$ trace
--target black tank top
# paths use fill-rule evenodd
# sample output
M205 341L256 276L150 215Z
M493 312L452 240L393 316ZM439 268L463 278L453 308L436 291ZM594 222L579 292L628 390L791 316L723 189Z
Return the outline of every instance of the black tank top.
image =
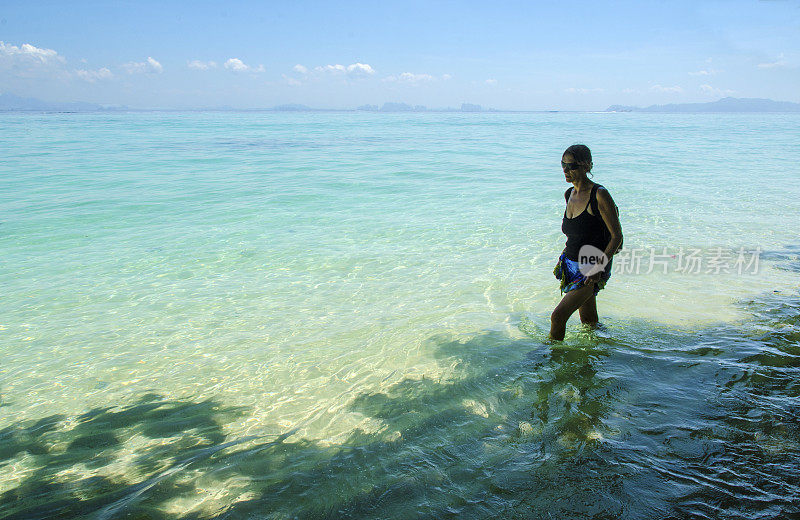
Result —
M562 232L567 236L567 240L565 253L567 258L574 261L578 261L579 250L583 246L589 244L601 250L605 250L610 238L606 232L606 226L599 212L596 200L596 192L601 185L595 184L592 188L586 208L578 215L572 218L567 218L565 209L562 225ZM570 187L565 193L565 198L567 202L574 187ZM587 211L590 205L596 214L592 215Z

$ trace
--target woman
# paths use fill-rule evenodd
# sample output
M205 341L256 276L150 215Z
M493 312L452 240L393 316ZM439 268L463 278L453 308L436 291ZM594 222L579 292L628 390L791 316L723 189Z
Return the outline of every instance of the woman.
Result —
M561 280L562 299L551 315L551 326L550 339L563 340L568 319L577 309L582 323L593 328L597 326L598 318L596 303L596 295L610 277L611 259L621 246L623 237L616 206L610 194L604 187L591 181L587 176L593 167L590 149L581 143L568 147L561 159L566 182L573 184L565 193L567 204L562 223L562 230L567 236L566 246L553 273ZM590 269L590 265L578 263L579 256L585 256L587 252L595 251L604 269Z

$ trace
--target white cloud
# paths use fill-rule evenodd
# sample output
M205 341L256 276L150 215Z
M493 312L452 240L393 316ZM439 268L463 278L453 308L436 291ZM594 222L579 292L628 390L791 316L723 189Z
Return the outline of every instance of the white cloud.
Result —
M620 91L625 94L629 94L637 92L635 89L629 88L625 88Z
M0 75L9 75L19 77L46 79L58 78L65 80L69 78L70 74L65 67L65 59L54 50L42 48L26 43L18 46L0 41Z
M570 93L586 94L589 93L602 92L605 90L601 88L579 88L572 87L565 89L565 92Z
M435 79L432 75L426 74L417 74L409 72L405 72L398 75L391 75L383 79L384 82L396 82L405 83L413 85L417 85L421 83L426 83L432 81Z
M98 80L109 79L113 78L113 74L109 69L105 67L95 71L93 70L76 70L75 74L80 78L91 83L93 83Z
M325 73L343 74L347 72L347 68L340 64L331 65L319 66L315 68L315 71Z
M704 84L699 87L704 93L715 96L729 96L735 93L735 90L725 89L719 89L707 84Z
M224 67L227 69L232 70L236 72L262 72L265 70L263 64L256 67L249 66L244 63L240 59L236 58L230 58L225 62Z
M243 63L241 59L235 58L230 58L225 62L224 67L227 69L237 71L245 71L249 69L249 67Z
M211 68L216 68L217 63L213 61L209 61L205 62L198 60L192 60L187 63L188 68L198 70L207 70Z
M19 47L0 41L0 56L9 58L16 61L30 62L37 63L64 62L64 58L58 55L57 51L50 49L39 48L29 44L23 44Z
M161 64L157 61L151 57L147 57L147 64L149 68L155 72L159 73L163 72L163 68Z
M668 87L662 86L657 84L651 87L650 90L655 92L664 93L682 93L683 89L679 86L674 86Z
M780 54L775 62L759 63L757 66L758 68L763 69L781 68L786 66L787 64L784 58L784 54Z
M301 74L306 74L310 71L304 66L300 64L296 64L293 68L293 72L294 71Z
M707 76L714 75L722 71L711 69L704 69L706 70L701 70L694 72L689 72L689 75L694 76Z
M337 75L364 76L375 74L375 70L368 64L360 63L355 63L347 66L339 64L328 65L315 67L315 71L318 73L327 73Z
M359 63L355 63L347 66L347 72L351 74L355 74L357 75L361 74L366 75L371 75L375 73L374 69L370 65L366 64Z
M163 67L158 61L149 56L145 62L129 62L122 65L128 74L147 73L159 73L163 72Z
M101 80L111 79L115 76L110 69L105 67L94 70L86 68L74 69L68 66L67 60L52 49L40 48L27 43L18 46L0 41L0 69L4 72L9 71L14 75L20 77L47 79L57 78L66 81L78 79L92 83ZM161 64L149 57L147 62L135 65L161 72ZM76 61L85 65L88 61L84 58Z
M486 81L485 79L485 84L489 85L490 86L496 86L497 84L497 80L495 79L487 79Z
M452 79L452 75L448 74L443 74L441 79L446 81Z
M399 79L402 81L417 82L424 82L431 81L435 78L428 74L416 74L408 72L400 73Z

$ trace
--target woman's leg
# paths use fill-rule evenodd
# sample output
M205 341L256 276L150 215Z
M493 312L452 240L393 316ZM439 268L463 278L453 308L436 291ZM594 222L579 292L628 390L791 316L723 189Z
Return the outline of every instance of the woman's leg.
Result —
M594 296L594 284L582 286L565 294L551 315L551 324L550 339L557 340L563 340L565 334L566 324L570 316L584 304L589 298Z
M592 296L578 309L581 322L593 328L596 327L599 320L597 312L596 301L596 295L592 294Z

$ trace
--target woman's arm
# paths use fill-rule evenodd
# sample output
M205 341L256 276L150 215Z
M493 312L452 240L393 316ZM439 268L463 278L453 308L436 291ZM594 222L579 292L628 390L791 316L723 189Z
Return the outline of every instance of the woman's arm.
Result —
M607 258L611 259L621 245L623 236L620 222L617 213L616 206L609 192L605 189L597 189L598 209L603 220L611 235L610 240L604 252Z

